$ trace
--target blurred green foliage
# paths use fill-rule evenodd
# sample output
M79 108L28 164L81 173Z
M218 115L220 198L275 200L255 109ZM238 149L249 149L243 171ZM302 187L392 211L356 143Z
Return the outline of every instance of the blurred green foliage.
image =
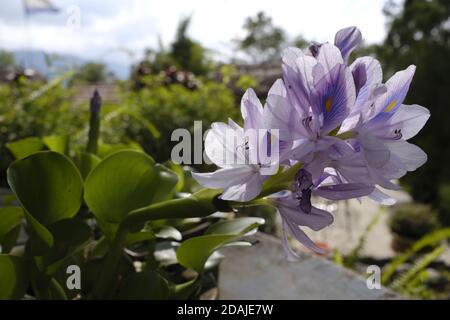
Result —
M236 108L234 93L222 83L210 81L203 81L196 90L191 90L180 84L162 85L160 76L148 76L146 80L148 85L143 89L136 91L126 91L125 96L125 106L128 110L132 110L143 118L154 124L161 136L156 137L140 122L125 122L119 118L112 127L118 136L124 135L127 139L133 140L139 143L147 153L151 154L157 161L165 161L170 159L171 149L177 142L171 142L171 136L174 129L183 128L187 129L193 134L194 120L201 120L204 131L215 121L225 121L236 116L240 109Z
M283 29L273 24L272 18L268 16L262 11L257 13L254 17L248 17L243 25L243 29L245 30L246 34L243 38L235 40L237 44L237 48L250 56L255 63L259 63L276 58L278 59L283 45L286 40L286 34Z
M405 103L414 103L427 107L431 112L431 117L427 124L413 142L423 148L428 155L428 162L413 174L406 175L402 180L416 201L429 203L438 208L441 220L446 224L450 224L450 208L445 205L450 196L442 187L450 183L450 167L446 165L450 160L450 150L447 146L450 135L450 115L448 111L450 79L450 27L449 23L450 11L450 4L448 0L407 0L400 4L391 0L384 9L389 21L389 29L386 39L383 44L375 48L376 53L387 71L386 78L395 71L405 68L412 63L418 66ZM442 199L443 194L446 198Z
M33 136L60 135L66 135L71 136L71 139L76 140L79 136L79 130L84 127L87 115L78 111L76 107L72 102L73 98L73 92L62 85L62 81L56 81L49 86L48 84L44 93L41 88L46 84L40 81L33 81L21 76L16 82L5 84L0 84L0 171L1 185L5 182L4 177L6 168L13 159L12 154L6 149L6 143Z
M213 63L208 56L208 50L188 35L188 30L191 23L191 17L189 16L181 19L178 25L174 40L171 43L169 49L165 48L161 41L160 41L158 50L148 49L145 52L144 58L133 72L134 76L141 71L146 69L146 74L157 74L171 67L175 67L180 70L192 72L196 75L205 75L213 69Z
M0 50L0 69L5 68L3 67L13 66L15 65L15 61L14 56L10 53L4 50Z
M418 239L427 234L437 229L439 225L438 222L437 212L430 207L432 206L416 203L410 203L398 205L390 216L389 224L392 232L398 235L414 239Z
M105 65L101 63L90 62L85 64L81 66L72 79L72 83L81 84L94 84L103 83L107 81L108 75L107 70Z

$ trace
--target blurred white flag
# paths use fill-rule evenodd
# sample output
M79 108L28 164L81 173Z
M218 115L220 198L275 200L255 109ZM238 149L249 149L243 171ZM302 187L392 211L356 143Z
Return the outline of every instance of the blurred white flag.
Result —
M41 12L55 12L53 13L59 12L59 9L53 5L50 1L46 0L23 0L23 2L26 14L31 14Z

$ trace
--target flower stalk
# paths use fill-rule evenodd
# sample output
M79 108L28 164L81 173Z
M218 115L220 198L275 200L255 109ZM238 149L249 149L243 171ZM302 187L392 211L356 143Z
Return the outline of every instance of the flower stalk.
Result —
M90 101L90 116L89 129L87 146L86 150L90 153L95 154L97 153L98 143L100 128L100 114L102 99L97 89L96 89Z

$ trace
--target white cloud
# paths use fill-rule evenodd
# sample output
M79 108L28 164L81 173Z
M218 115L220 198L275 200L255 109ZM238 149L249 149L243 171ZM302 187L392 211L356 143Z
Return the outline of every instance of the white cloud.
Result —
M175 32L180 16L193 14L190 34L209 48L231 54L231 39L243 33L241 27L245 18L262 10L273 17L274 23L282 27L293 37L300 34L309 39L320 41L332 41L334 34L338 29L351 25L356 25L362 30L364 38L370 43L381 41L385 35L384 18L381 11L385 0L358 1L354 0L317 0L313 1L301 0L213 0L131 0L125 1L119 0L99 1L77 0L72 1L54 0L55 4L64 10L56 16L45 14L31 16L27 27L18 0L7 0L0 3L0 47L10 49L37 49L52 52L73 54L90 59L105 58L114 55L123 60L129 59L122 49L129 50L139 56L146 47L156 47L160 35L166 44L170 42ZM73 3L81 8L81 28L76 30L66 27L67 14L64 9Z

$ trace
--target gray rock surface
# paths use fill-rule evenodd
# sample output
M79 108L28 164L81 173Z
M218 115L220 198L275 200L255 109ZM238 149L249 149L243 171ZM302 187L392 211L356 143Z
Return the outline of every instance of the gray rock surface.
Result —
M384 299L397 299L401 297L387 289L368 289L365 279L352 271L342 268L323 258L305 253L301 253L301 259L297 262L290 262L286 260L280 241L276 238L265 234L257 233L253 238L258 242L251 247L229 247L222 250L225 257L220 266L219 279L219 299L246 299L255 300L278 299L349 299L353 300Z

